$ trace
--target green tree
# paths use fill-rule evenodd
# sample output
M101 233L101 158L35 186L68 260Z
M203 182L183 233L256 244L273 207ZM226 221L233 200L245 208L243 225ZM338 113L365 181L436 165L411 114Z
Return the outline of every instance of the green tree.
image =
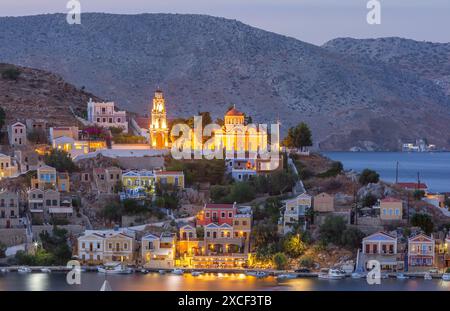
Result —
M290 256L292 258L297 258L301 256L305 252L307 247L305 242L302 239L302 238L301 234L290 234L285 237L283 245L284 252Z
M359 177L359 183L363 185L367 185L369 183L378 183L379 181L379 175L376 171L372 170L366 168L366 169L363 170Z
M249 183L245 182L237 182L231 186L230 194L227 196L226 200L230 203L236 202L239 203L247 202L252 201L255 197L255 190Z
M50 153L44 156L44 162L48 165L55 168L58 172L67 172L71 173L76 171L79 169L76 165L72 160L69 154L66 152L62 150L52 150Z
M288 172L284 171L276 171L268 175L268 180L269 194L274 195L279 195L291 190L292 188L295 184L298 179L296 175L289 171Z
M277 252L273 257L273 263L277 270L283 270L287 268L288 260L285 254L280 252Z
M427 234L428 234L432 233L434 228L434 224L432 219L430 215L421 213L415 213L411 218L411 224L414 226L419 227Z
M370 194L368 194L362 198L362 202L361 202L363 207L370 207L374 206L377 202L377 198L373 195L369 193Z
M2 108L4 107L0 107L0 129L2 129L5 124L6 114L4 109Z
M312 146L313 144L311 131L306 123L302 122L301 123L296 126L297 127L292 127L288 130L288 134L286 138L284 139L283 144L284 145L288 147L293 147L297 148L302 149L305 147Z
M122 207L118 202L114 201L108 201L103 207L100 214L104 219L110 221L108 222L113 222L113 221L117 222L121 219L123 212Z
M341 245L350 249L357 249L360 245L363 238L365 236L363 232L356 228L348 228L342 232L341 241Z
M425 192L422 190L416 190L413 192L413 196L415 200L420 200L425 196Z
M225 197L227 197L230 193L231 186L225 185L227 186L217 185L212 185L210 188L210 197L213 202L221 202L223 201Z
M343 217L337 216L328 216L320 227L319 229L320 237L325 243L332 243L336 245L341 245L341 237L342 233L346 228L346 222Z
M7 249L6 245L0 242L0 258L2 258L6 257L6 249Z

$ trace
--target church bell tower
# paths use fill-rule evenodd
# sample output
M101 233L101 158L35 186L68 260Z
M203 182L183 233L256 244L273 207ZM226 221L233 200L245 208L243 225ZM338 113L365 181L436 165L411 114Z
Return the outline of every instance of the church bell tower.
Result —
M153 100L153 104L151 112L150 137L151 143L151 147L157 149L163 149L168 147L168 135L169 130L167 124L167 122L164 96L162 91L158 89L155 93Z

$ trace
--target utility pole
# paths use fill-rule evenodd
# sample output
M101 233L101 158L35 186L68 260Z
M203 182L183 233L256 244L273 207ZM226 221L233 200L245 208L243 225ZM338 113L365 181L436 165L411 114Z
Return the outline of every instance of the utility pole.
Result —
M420 190L420 172L417 172L417 190Z
M399 171L398 173L399 169L399 163L397 160L396 165L396 174L395 183L398 184L398 175Z

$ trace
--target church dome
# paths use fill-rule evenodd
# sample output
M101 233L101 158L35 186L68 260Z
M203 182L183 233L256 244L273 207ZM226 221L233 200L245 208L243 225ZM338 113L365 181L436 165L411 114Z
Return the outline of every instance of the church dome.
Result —
M243 116L244 114L235 108L234 107L228 111L225 116Z

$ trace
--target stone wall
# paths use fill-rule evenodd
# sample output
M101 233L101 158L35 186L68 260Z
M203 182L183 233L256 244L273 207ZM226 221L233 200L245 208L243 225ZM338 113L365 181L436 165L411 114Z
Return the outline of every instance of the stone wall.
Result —
M39 239L39 236L41 232L47 231L48 233L52 233L53 227L52 225L35 225L33 226L32 227L33 235L33 239L35 240ZM85 226L79 225L61 225L63 226L58 226L58 228L63 228L67 230L70 236L71 235L79 235L84 232L85 228Z
M7 229L0 229L0 242L4 244L8 247L16 245L25 243L27 239L26 234L26 229L24 228L9 228Z

